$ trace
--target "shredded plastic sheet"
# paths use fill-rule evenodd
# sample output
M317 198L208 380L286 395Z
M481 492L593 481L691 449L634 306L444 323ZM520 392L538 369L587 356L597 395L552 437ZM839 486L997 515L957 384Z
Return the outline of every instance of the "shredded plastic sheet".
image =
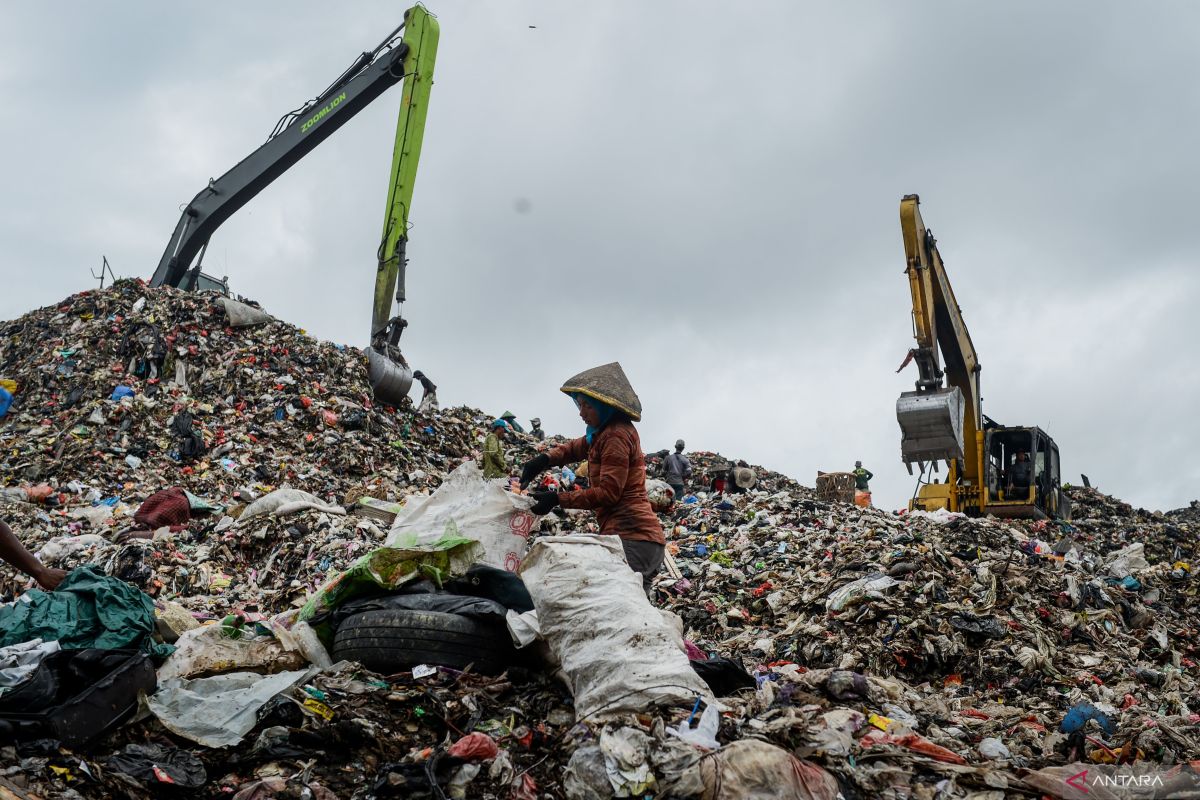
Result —
M35 639L28 642L14 644L0 649L0 697L10 690L21 685L31 677L46 657L60 650L61 646L58 641L44 642L40 639Z
M146 699L148 707L165 727L176 734L207 747L217 748L236 745L255 726L258 710L273 697L309 679L320 670L315 669L291 671L265 676L248 672L236 672L196 679L170 678L161 682L155 694Z

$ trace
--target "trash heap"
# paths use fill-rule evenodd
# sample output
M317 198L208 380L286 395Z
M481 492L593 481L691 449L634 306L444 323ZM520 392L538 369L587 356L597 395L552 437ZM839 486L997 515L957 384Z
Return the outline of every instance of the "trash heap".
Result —
M13 382L13 403L0 421L0 514L46 563L66 569L85 565L146 592L160 621L179 636L144 715L83 748L48 739L0 748L0 796L85 798L220 797L589 799L610 797L999 798L1060 793L1068 764L1181 765L1200 751L1197 564L1200 512L1194 507L1164 514L1135 509L1093 489L1071 488L1073 522L976 520L944 513L896 513L819 500L812 489L757 466L750 491L708 492L733 461L715 453L691 453L693 490L661 514L671 556L656 583L658 607L669 610L656 643L679 641L696 675L667 690L690 702L654 708L630 703L618 668L594 676L586 710L567 687L580 659L532 657L496 676L436 666L380 675L354 663L321 664L274 622L383 541L405 501L441 486L463 460L477 457L490 416L462 407L429 415L372 404L360 350L316 341L300 329L220 298L122 281L0 325L0 380ZM548 554L558 534L594 530L590 513L562 512L542 518L531 539L542 551L534 600L567 581ZM256 704L199 734L196 708L221 706L192 681L225 675L231 697L258 692ZM590 646L565 605L543 622L576 647ZM553 443L518 437L506 446L515 464ZM0 589L15 597L28 583L4 569ZM632 579L631 615L649 612ZM236 684L234 668L255 671L253 685ZM541 483L561 487L575 479L558 471Z
M669 606L685 620L689 639L707 654L740 657L755 675L760 689L736 729L741 736L768 733L810 755L824 754L824 765L874 797L915 768L967 786L1017 791L1019 772L1078 760L1112 764L1123 756L1171 764L1187 760L1200 746L1198 601L1192 570L1199 556L1200 528L1194 510L1165 514L1137 509L1092 489L1071 487L1074 522L975 520L959 515L891 512L825 503L784 491L688 500L674 513L670 545L678 577L661 581ZM879 747L896 758L861 760L861 754ZM961 765L994 765L982 778Z
M84 292L0 326L0 378L16 384L12 406L0 421L0 492L13 503L2 512L29 548L55 567L97 562L155 596L191 598L190 611L220 617L230 605L271 614L301 603L308 593L384 538L389 518L406 496L434 488L455 465L479 452L489 419L482 412L460 407L420 417L410 405L393 409L372 404L361 350L314 340L297 327L272 319L234 329L226 300L211 293L187 293L126 280L102 291ZM121 531L139 526L133 515L152 493L180 488L214 508L207 514L193 501L194 516L160 528L152 540L115 541ZM256 500L284 485L308 493L330 512L300 517L262 516L253 524L228 525ZM24 585L20 575L0 572L0 592L10 596ZM525 440L510 448L509 458L521 459ZM360 504L362 497L379 500L373 507Z

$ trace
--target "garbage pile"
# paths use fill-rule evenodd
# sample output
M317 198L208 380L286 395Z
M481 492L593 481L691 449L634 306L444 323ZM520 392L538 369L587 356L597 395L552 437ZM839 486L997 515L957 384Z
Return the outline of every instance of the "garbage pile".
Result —
M233 604L253 612L274 613L303 602L307 594L383 539L392 515L406 496L435 488L450 469L479 452L488 416L462 407L427 415L372 404L363 355L355 348L320 342L256 309L256 325L233 327L249 308L212 294L153 289L127 279L103 291L84 292L0 326L0 378L14 384L12 405L0 422L0 499L13 501L2 513L28 546L53 567L97 563L155 596L192 598L188 610L218 618ZM268 514L262 498L283 487L305 492L320 513L291 516ZM160 491L191 499L173 503L135 518L143 503ZM7 572L0 575L0 592L11 597L24 583ZM527 443L519 442L508 455L518 459ZM152 540L127 536L148 527Z
M13 401L0 418L0 513L43 562L70 570L79 603L133 610L135 639L108 650L98 621L85 642L24 640L0 651L0 796L88 798L151 797L472 798L978 798L1060 795L1071 765L1182 765L1200 751L1197 565L1200 511L1145 512L1092 489L1069 488L1074 521L1007 521L888 511L828 501L786 476L712 453L689 453L694 472L684 497L667 496L661 514L671 556L655 583L657 612L586 512L560 510L534 523L522 498L472 473L490 417L467 407L426 414L372 403L361 351L321 342L249 305L124 281L0 325L0 380ZM93 686L34 687L59 699L118 692L118 675L137 674L146 709L118 727L73 736L62 726L15 740L6 673L42 675L34 659L84 665L105 676ZM547 472L538 485L567 490L586 481L585 466ZM553 443L516 435L505 446L516 465ZM33 590L0 614L54 608L55 596ZM497 528L483 566L470 538L490 526ZM5 600L21 594L28 582L3 569ZM392 591L357 596L355 587L374 582Z
M706 654L739 657L755 675L760 691L750 706L763 712L764 695L788 710L765 728L751 714L742 733L776 731L806 754L825 753L824 765L871 796L902 780L892 759L847 766L860 754L879 745L959 784L1013 791L1023 788L1010 770L1032 770L1073 760L1112 764L1123 758L1179 764L1200 748L1198 589L1192 575L1200 544L1200 527L1189 514L1146 512L1094 490L1068 488L1075 509L1073 522L975 520L953 514L893 513L768 491L685 501L674 514L671 545L678 577L660 582L667 604L686 622L689 639ZM982 780L961 765L997 765Z

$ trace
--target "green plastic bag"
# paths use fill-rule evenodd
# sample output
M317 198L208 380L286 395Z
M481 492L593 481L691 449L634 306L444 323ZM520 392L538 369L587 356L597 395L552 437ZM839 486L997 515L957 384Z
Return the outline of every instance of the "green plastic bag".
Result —
M321 620L328 612L353 599L386 593L416 579L427 578L440 586L445 579L462 575L476 560L479 548L479 542L458 535L453 526L448 526L445 534L435 542L417 547L381 547L359 558L348 568L309 597L297 616L300 621L314 620L312 626L322 640L328 642L333 632Z

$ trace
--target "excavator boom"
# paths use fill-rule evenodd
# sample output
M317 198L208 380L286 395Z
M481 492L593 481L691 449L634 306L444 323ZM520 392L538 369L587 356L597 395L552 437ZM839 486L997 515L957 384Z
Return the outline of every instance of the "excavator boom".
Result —
M407 239L409 210L412 199L433 78L433 71L440 31L437 21L420 5L407 12L403 44L405 51L403 66L405 80L397 124L383 232L379 251L372 319L371 340L376 341L379 336L384 335L389 323L393 292L398 303L405 301L405 250Z
M918 195L907 195L901 201L900 214L906 259L906 270L912 295L914 334L918 344L911 354L920 370L915 391L904 393L897 403L897 416L902 432L902 457L906 464L945 461L960 465L959 476L968 477L975 459L975 435L982 422L979 388L980 367L977 354L957 303L933 235L925 226L920 214Z
M372 50L362 54L328 88L306 105L282 117L266 142L219 178L211 180L184 209L151 280L151 286L170 286L191 290L204 280L199 264L191 267L222 223L390 87L404 80L394 147L383 233L377 256L377 271L368 348L369 376L377 400L392 405L398 404L411 388L412 374L397 345L406 322L400 317L391 318L392 294L401 304L405 300L404 277L408 219L423 137L439 34L439 23L419 4L405 12L404 23Z
M982 415L979 360L935 240L921 218L918 195L907 195L901 201L900 212L916 344L900 368L915 360L919 372L914 391L902 393L897 403L897 418L902 432L902 458L907 465L933 466L945 460L949 470L944 482L920 484L909 508L930 511L941 509L975 515L988 514L1004 517L1069 517L1070 505L1059 484L1060 467L1057 446L1045 432L1035 427L1003 427Z

